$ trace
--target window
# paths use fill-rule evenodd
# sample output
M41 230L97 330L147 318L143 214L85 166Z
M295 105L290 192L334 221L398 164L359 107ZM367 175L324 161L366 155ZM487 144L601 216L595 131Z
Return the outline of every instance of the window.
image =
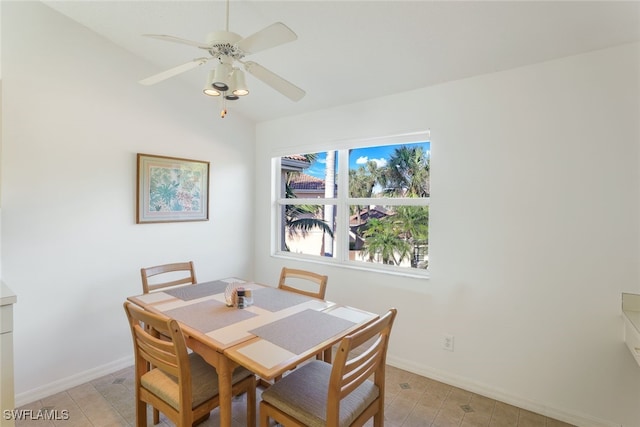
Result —
M375 269L422 274L428 269L428 237L430 182L430 143L427 132L372 141L363 141L335 150L310 153L297 153L274 158L274 229L275 253L290 256Z

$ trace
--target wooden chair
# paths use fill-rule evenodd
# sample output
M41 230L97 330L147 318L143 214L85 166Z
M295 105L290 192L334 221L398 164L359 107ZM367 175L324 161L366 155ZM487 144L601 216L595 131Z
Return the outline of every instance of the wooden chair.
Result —
M284 426L336 427L351 426L362 426L373 416L374 426L379 427L384 423L385 370L388 341L397 310L392 308L384 316L365 328L346 337L341 341L333 365L321 361L315 360L296 369L263 392L260 407L260 427L268 427L270 418ZM369 379L373 373L373 381ZM362 348L356 348L366 343Z
M134 344L135 364L136 419L138 427L147 427L147 403L163 413L178 427L190 427L209 418L211 411L219 405L218 386L218 377L215 369L196 353L188 353L182 330L176 320L146 311L126 301L123 305L130 324ZM233 396L247 393L247 426L255 425L256 393L256 377L249 371L241 367L234 370L232 392ZM169 336L171 341L159 339L159 333Z
M146 294L152 291L188 283L193 284L197 283L195 272L194 263L190 261L188 262L182 262L159 265L145 268L141 268L141 274L143 289L143 293ZM159 414L158 410L154 408L153 413L153 418L154 424L159 424ZM161 339L170 340L167 335L160 334Z
M328 278L327 276L304 270L282 267L278 288L294 292L308 296L323 299L325 298L326 288ZM299 279L309 283L316 290L309 290L293 285L292 280L296 280Z
M143 293L148 293L155 290L187 283L195 284L197 281L195 273L194 263L191 261L187 262L172 263L145 268L141 268L141 273L143 288ZM151 283L148 279L161 275L165 275L158 278ZM157 281L163 277L170 279L163 281Z

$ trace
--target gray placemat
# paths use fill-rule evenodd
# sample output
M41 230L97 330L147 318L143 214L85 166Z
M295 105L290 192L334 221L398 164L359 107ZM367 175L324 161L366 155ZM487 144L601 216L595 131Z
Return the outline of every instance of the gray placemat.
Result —
M314 299L307 296L285 291L275 288L267 287L253 290L253 305L260 308L273 312L276 312Z
M214 300L204 301L169 310L163 313L174 319L201 332L207 333L255 316L257 315L245 310L232 307L227 307L224 303Z
M185 301L196 299L206 296L224 293L228 283L221 281L213 281L209 282L205 282L162 291L165 293Z
M253 334L296 354L300 354L331 337L355 325L356 323L312 309L308 309L303 311L249 331Z

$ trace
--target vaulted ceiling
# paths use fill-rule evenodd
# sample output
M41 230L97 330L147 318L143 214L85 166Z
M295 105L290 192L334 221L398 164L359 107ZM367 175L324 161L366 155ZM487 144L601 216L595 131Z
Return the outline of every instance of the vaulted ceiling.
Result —
M283 22L298 34L298 40L254 54L250 58L306 91L306 95L300 102L293 102L251 76L246 76L251 94L233 103L230 109L258 121L307 112L526 65L640 40L640 2L524 1L500 2L478 1L256 1L230 0L229 30L246 37L275 22ZM44 1L49 6L151 63L150 75L205 55L205 52L194 47L142 37L141 34L166 34L195 41L205 41L207 33L225 29L225 1ZM208 72L215 65L210 62L157 85L173 85L200 94ZM136 81L146 77L132 72L131 78ZM145 87L152 92L156 86Z

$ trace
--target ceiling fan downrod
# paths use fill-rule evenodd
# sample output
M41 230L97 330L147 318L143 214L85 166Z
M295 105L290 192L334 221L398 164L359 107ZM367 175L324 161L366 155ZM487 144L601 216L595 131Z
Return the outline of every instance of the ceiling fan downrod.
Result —
M229 0L227 0L226 5L226 24L225 28L228 33L229 31Z

